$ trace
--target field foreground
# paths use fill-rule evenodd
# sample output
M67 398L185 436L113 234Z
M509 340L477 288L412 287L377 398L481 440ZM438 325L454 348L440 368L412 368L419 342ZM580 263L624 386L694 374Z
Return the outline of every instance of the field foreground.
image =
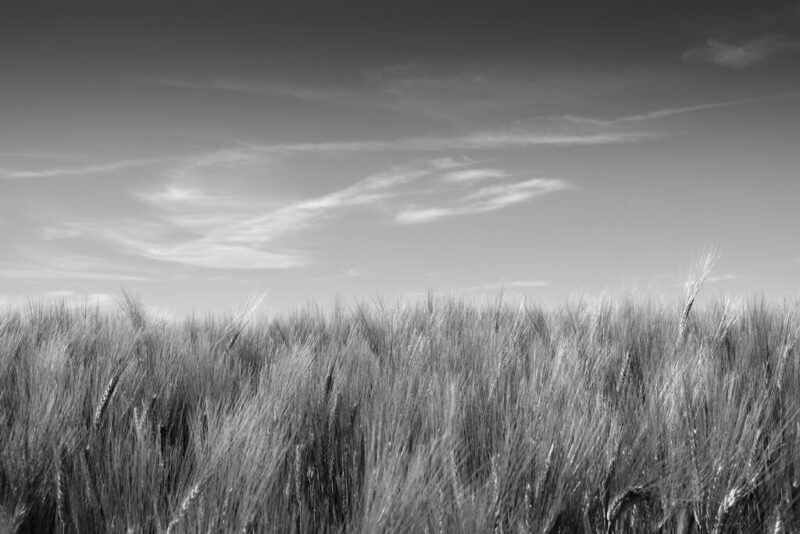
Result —
M623 299L592 303L575 301L554 310L469 305L461 301L432 298L408 307L359 306L321 311L315 309L249 323L244 316L169 323L149 318L137 301L126 294L121 313L34 305L0 315L0 531L7 532L641 532L788 532L800 530L800 363L798 359L800 305L732 304L720 301L692 311L692 299L675 306Z

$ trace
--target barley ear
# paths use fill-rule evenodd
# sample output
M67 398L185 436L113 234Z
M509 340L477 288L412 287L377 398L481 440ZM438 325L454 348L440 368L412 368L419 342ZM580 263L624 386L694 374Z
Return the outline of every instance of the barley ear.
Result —
M124 289L121 292L122 300L118 303L127 316L133 326L136 330L141 331L145 329L147 322L144 306L138 298L131 293Z
M744 487L739 486L732 489L728 492L718 508L712 534L720 534L725 531L726 523L736 507L744 498L747 494Z
M66 501L66 478L64 464L66 452L65 448L62 444L54 451L55 469L55 483L56 509L57 519L62 533L65 529L67 512Z
M106 412L111 399L115 392L120 375L121 374L115 374L109 381L96 407L92 422L92 431L96 433Z
M197 499L201 492L201 483L196 483L189 491L185 497L177 513L170 522L165 533L171 534L184 518L187 512L195 500Z
M630 507L642 502L646 502L649 498L649 493L641 486L634 486L612 499L606 511L606 533L611 534L614 530L616 523L624 512Z
M14 533L19 532L24 521L28 514L30 510L30 506L26 503L19 502L15 507L13 516L9 525L9 532Z
M491 456L491 469L492 491L492 495L494 511L493 524L494 526L493 531L495 534L499 534L503 532L502 515L501 490L500 485L499 460L499 454L495 454Z
M697 271L690 276L686 285L687 293L679 326L678 337L676 341L676 348L681 345L684 341L690 313L698 293L702 285L711 272L715 264L719 257L719 253L713 249L709 249L705 254L699 263Z

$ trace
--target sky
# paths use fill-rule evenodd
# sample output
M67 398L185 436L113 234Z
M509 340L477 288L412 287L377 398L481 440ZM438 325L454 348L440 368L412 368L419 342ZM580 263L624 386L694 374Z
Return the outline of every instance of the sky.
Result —
M798 298L800 282L800 1L706 2L672 1L406 2L252 2L45 2L4 2L0 8L0 304L17 305L30 299L112 303L123 288L156 309L175 314L230 309L261 293L267 311L292 310L311 302L412 298L427 293L491 299L500 292L536 303L558 303L571 296L621 292L680 296L692 263L709 246L721 255L704 291L728 297Z

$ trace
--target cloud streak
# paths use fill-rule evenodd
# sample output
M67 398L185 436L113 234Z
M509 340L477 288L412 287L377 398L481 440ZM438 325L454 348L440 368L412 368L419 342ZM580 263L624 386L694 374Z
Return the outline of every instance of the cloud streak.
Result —
M147 158L143 159L136 159L124 160L113 162L71 167L60 167L36 170L16 170L0 168L0 179L14 180L38 178L53 178L81 176L112 173L120 171L143 167L163 161L163 159L157 158Z
M18 280L82 280L113 281L147 281L148 279L141 276L109 272L87 271L71 271L59 269L34 267L28 266L0 266L0 277Z
M655 121L666 118L709 110L733 107L785 99L798 99L798 93L783 93L751 98L713 102L684 106L679 106L659 109L644 113L624 116L608 119L604 119L567 115L563 117L566 121L578 124L599 127L612 127L632 123Z
M733 42L727 42L717 39L709 39L706 45L688 50L683 55L683 59L708 63L724 68L743 69L757 65L779 54L789 51L800 51L800 41L792 40L780 35L766 35L758 38Z
M431 152L496 150L522 148L588 146L638 142L657 138L661 134L654 132L604 132L581 134L555 134L502 128L495 130L478 132L463 136L441 137L419 137L403 138L387 141L370 141L274 144L262 145L248 145L253 151L279 154L337 152L375 152L390 151L413 152Z
M449 205L418 207L400 211L395 217L395 221L401 224L419 224L456 216L462 216L489 212L505 208L509 206L526 202L549 193L570 189L571 185L563 180L536 178L514 183L482 188L457 200Z
M447 173L442 178L443 181L453 183L464 183L507 178L509 174L502 170L498 169L476 168L478 169L469 169L459 170Z
M422 152L483 151L545 147L568 147L605 145L640 142L658 138L661 134L654 132L602 132L583 134L556 134L501 128L461 136L441 137L413 137L382 141L318 142L260 144L242 144L238 147L188 156L159 157L128 160L79 166L24 170L0 168L0 179L10 180L73 177L113 173L138 168L167 166L170 173L186 173L200 167L222 163L239 163L256 160L259 155L289 156L310 153Z
M18 280L70 280L74 281L85 280L124 281L148 281L146 277L128 272L121 272L106 261L82 255L62 255L46 257L38 253L37 257L32 257L26 262L0 262L0 277Z

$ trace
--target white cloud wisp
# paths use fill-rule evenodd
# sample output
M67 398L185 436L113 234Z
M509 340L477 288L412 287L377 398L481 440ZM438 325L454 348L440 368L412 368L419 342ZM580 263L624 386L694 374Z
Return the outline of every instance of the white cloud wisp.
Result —
M709 39L705 46L695 48L685 51L682 57L686 60L693 60L712 64L723 68L742 69L754 66L761 63L774 56L791 50L796 51L800 50L800 42L791 40L779 35L766 35L761 37L735 43L722 41L717 39Z

